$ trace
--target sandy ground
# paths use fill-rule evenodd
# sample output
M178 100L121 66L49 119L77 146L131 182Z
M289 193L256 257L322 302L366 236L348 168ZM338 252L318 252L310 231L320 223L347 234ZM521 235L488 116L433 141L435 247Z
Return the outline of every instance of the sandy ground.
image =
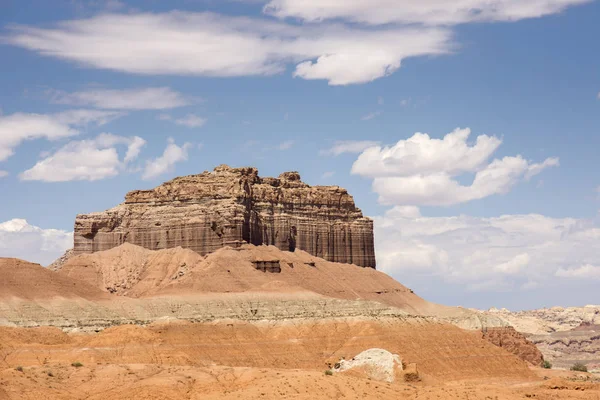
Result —
M412 399L427 400L450 399L479 400L506 400L530 398L545 399L572 399L591 400L600 399L600 383L575 381L571 373L553 374L561 376L548 379L499 381L495 380L439 383L423 381L414 383L397 382L393 383L380 382L350 372L328 376L321 371L276 369L270 368L168 366L151 364L124 364L88 365L78 368L63 364L47 364L49 365L25 367L22 372L12 369L0 370L0 399L90 399L152 400L165 399L376 399ZM540 376L548 373L537 369Z
M571 381L566 379L574 373L533 369L517 357L483 340L477 335L449 325L410 321L345 319L334 321L293 321L285 323L249 322L190 323L180 322L147 326L118 326L96 334L67 334L55 328L0 328L0 400L33 399L124 399L430 399L494 400L531 398L546 399L600 399L600 383ZM325 371L342 358L350 359L365 350L374 347L383 348L401 356L410 371L418 371L420 382L405 382L401 374L391 383L376 380L360 369L326 375ZM79 361L83 366L72 366Z

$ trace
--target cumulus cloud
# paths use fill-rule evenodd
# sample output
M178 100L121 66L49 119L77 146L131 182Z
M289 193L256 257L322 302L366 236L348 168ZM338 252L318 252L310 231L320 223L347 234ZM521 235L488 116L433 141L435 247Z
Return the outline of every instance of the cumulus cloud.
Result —
M385 215L374 218L378 268L399 278L407 275L436 277L446 282L462 284L474 291L484 287L488 290L518 290L555 283L557 278L600 278L600 268L592 266L600 264L600 228L595 221L569 218L552 218L540 215L508 215L491 218L479 218L466 216L444 217L426 217L421 215L416 207L396 207L389 210ZM574 264L583 266L573 269Z
M125 168L127 164L137 159L142 147L146 144L145 140L139 137L125 137L108 134L102 134L93 139L69 142L58 150L37 163L30 169L20 174L20 179L27 181L61 182L86 180L94 181L116 176ZM126 146L127 150L123 160L120 159L116 146Z
M157 87L155 88L142 88L117 90L101 89L94 89L72 93L68 93L60 91L55 91L51 93L51 101L57 104L62 104L78 106L91 106L96 108L114 110L155 110L170 109L188 105L192 102L181 94L167 87Z
M360 141L350 140L344 141L336 141L332 147L328 149L319 151L321 155L330 155L337 156L346 153L350 153L355 154L360 153L369 148L379 146L380 142L367 140Z
M180 162L188 160L188 152L192 145L191 143L186 143L181 146L176 145L172 138L169 138L167 146L161 156L153 160L147 161L142 178L146 180L152 179L168 172L173 171L175 165Z
M114 119L123 115L121 112L114 112L94 110L72 110L56 114L39 114L17 113L9 115L0 115L0 161L4 161L14 154L14 149L20 145L23 141L39 139L55 140L77 135L80 128L88 124L93 123L99 126L103 125Z
M73 233L54 229L44 229L28 224L26 220L20 219L15 219L0 223L0 257L5 257L18 258L48 266L68 249L73 247Z
M530 18L535 18L558 13L571 6L588 3L593 0L534 0L530 1L514 0L464 0L450 1L428 0L349 0L271 0L264 8L265 13L273 15L280 18L295 17L311 22L315 22L330 19L344 19L354 22L374 25L395 24L452 25L474 22L514 21Z
M174 122L178 125L187 126L185 127L193 128L202 127L207 121L206 119L198 116L194 114L189 114L185 116L185 117L177 119ZM168 120L171 118L161 118L164 120ZM159 118L160 120L160 115Z
M556 276L559 277L574 279L589 279L600 280L600 267L589 264L587 264L577 268L567 268L569 269L561 268L556 271Z
M449 53L453 48L450 31L444 28L428 27L386 27L365 29L342 24L300 25L260 18L226 16L217 14L173 11L166 13L103 14L92 18L66 21L50 28L40 28L28 26L11 26L9 35L3 40L11 44L35 51L43 55L69 60L85 66L141 74L158 74L216 76L226 77L239 76L271 75L284 72L289 64L296 65L293 76L305 79L324 79L334 86L369 82L396 72L405 58Z
M471 129L457 129L440 139L431 138L427 133L416 133L408 139L398 141L394 146L386 147L371 146L361 154L353 165L352 173L369 177L394 176L410 176L421 174L437 173L442 171L452 175L475 170L483 165L502 143L501 139L493 136L482 135L478 136L474 144L470 145L467 141L471 134Z
M428 134L418 133L408 139L399 141L396 145L387 147L371 147L362 152L352 167L352 173L373 178L373 189L379 196L380 203L391 205L417 205L446 206L484 198L496 194L505 194L521 180L528 179L542 172L546 168L559 165L558 158L549 158L541 163L532 163L521 156L505 157L490 162L489 159L501 144L501 140L492 136L480 135L473 144L466 142L472 132L468 129L457 129L441 139L431 139ZM457 177L466 173L475 173L471 185L466 186L459 183Z

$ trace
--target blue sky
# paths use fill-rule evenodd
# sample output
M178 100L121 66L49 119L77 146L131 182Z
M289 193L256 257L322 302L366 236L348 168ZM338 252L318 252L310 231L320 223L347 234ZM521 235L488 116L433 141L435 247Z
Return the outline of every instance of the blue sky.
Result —
M264 177L296 169L309 184L336 184L348 189L367 216L375 217L378 266L429 300L460 306L525 308L597 303L600 280L599 171L600 123L600 53L598 49L600 2L580 0L541 0L525 6L514 0L501 0L492 8L482 0L392 2L385 0L332 1L329 10L314 0L231 1L185 0L168 2L99 0L63 1L0 1L0 172L0 256L15 256L47 264L69 245L75 214L107 209L119 203L128 190L153 187L175 176L202 172L224 163L235 166L255 165Z

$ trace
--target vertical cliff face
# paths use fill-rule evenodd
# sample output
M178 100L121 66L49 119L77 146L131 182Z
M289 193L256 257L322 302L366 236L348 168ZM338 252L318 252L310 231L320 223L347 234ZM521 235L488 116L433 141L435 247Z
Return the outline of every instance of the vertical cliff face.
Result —
M348 263L375 268L373 221L363 216L346 190L336 186L322 186L312 187L302 182L297 172L282 173L278 178L260 178L256 168L232 168L220 165L214 171L175 179L152 190L129 192L124 203L108 211L76 216L74 254L89 253L110 249L126 242L154 250L177 247L188 248L205 255L227 245L232 246L245 242L257 245L274 245L283 250L293 251L298 248L329 261Z

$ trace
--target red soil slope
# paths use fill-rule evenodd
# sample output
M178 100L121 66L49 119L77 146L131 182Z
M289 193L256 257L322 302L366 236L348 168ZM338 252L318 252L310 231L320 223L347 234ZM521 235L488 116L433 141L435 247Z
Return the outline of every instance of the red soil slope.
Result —
M0 258L0 299L20 298L29 300L53 298L57 297L68 298L82 298L88 300L99 300L108 298L108 295L95 287L83 282L60 275L44 268L39 265L16 259L4 258Z
M362 268L352 265L328 262L302 251L284 252L272 246L259 246L245 245L240 249L223 248L205 257L181 248L156 251L152 251L128 244L107 251L76 256L65 263L58 273L66 276L86 281L100 289L131 297L140 297L174 295L195 295L203 293L280 292L294 292L307 291L334 298L373 300L411 312L423 314L460 313L457 309L435 305L424 300L386 274L369 268ZM264 272L256 269L255 261L277 261L281 272Z

